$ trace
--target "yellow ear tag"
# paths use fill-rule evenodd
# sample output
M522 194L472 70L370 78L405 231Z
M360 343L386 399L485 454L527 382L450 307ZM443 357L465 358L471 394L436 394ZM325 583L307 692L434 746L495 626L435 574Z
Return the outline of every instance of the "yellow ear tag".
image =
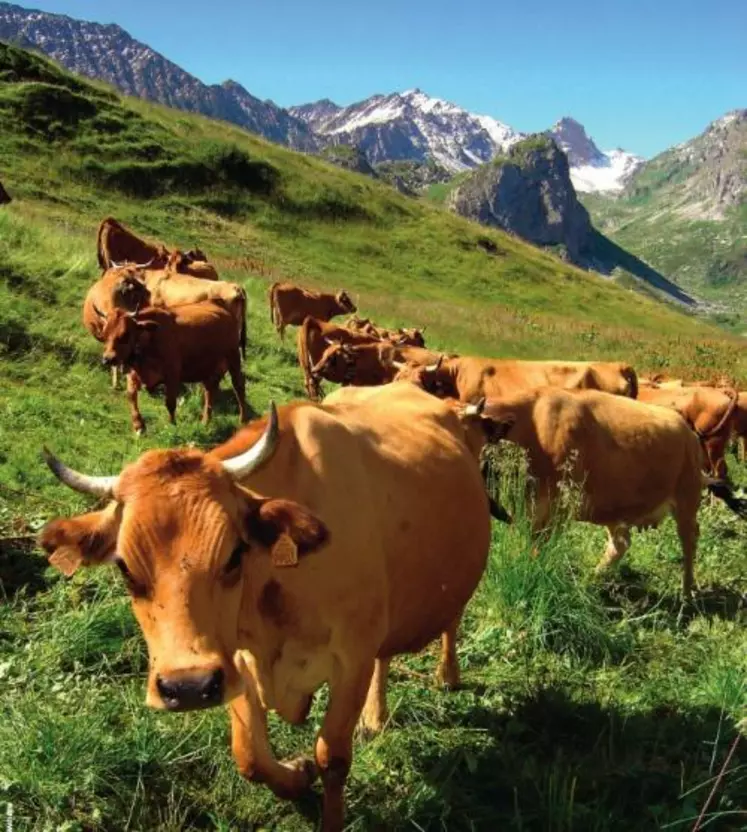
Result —
M286 534L281 534L273 546L271 552L271 557L273 565L277 567L283 567L296 566L298 563L298 549L296 544L290 536Z
M72 576L78 568L82 565L83 561L80 552L77 548L69 546L62 546L55 550L52 555L48 558L50 564L56 568L67 577Z

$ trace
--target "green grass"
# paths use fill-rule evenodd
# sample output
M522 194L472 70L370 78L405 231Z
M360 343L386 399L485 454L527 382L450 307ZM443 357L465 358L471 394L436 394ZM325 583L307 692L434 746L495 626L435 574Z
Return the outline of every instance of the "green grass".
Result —
M718 368L747 379L741 340L569 266L513 238L483 229L321 161L275 147L225 125L123 98L59 72L48 63L0 48L0 155L11 160L2 178L16 202L0 210L0 803L12 802L16 830L313 829L318 820L318 795L293 806L238 778L229 755L227 717L219 710L179 716L152 712L143 706L146 652L118 577L106 568L66 581L48 568L32 539L45 520L85 509L88 501L57 485L38 457L43 443L86 471L108 474L149 447L184 444L213 445L230 435L238 423L233 398L225 383L211 426L201 427L199 391L184 390L174 428L168 425L162 397L141 397L149 433L140 440L132 435L122 391L112 391L96 344L81 327L80 309L87 286L95 279L95 232L99 219L111 213L145 234L186 248L199 243L228 278L243 283L249 295L248 399L256 411L303 395L292 339L281 345L270 325L265 295L270 280L286 278L354 292L362 313L388 324L427 324L429 343L458 351L507 356L632 359L641 369L702 372ZM637 535L619 571L595 580L592 569L605 544L601 531L560 519L534 559L522 497L524 474L512 454L500 459L502 498L517 518L512 527L495 526L490 565L465 618L459 649L466 687L449 695L433 687L434 651L394 662L390 726L370 743L358 742L347 796L350 830L642 830L691 828L746 710L745 528L719 506L703 508L696 575L701 589L694 613L681 609L679 550L673 525ZM745 826L747 742L743 742L710 810L708 829L736 830ZM306 727L295 729L272 719L273 747L283 756L309 749L326 701L321 690ZM36 108L41 83L48 101L66 101L65 107ZM747 484L747 471L730 460L736 480ZM488 238L497 248L489 255L479 241Z

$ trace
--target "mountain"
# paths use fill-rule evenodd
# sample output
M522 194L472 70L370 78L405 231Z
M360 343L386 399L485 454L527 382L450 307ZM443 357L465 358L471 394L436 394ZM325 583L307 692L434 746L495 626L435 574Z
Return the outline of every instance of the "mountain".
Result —
M474 115L451 103L427 95L418 89L376 96L343 108L327 100L290 108L291 114L305 121L318 135L334 143L358 145L372 164L395 161L426 161L430 159L454 172L472 168L489 160L522 137L520 133L488 116Z
M554 125L549 134L568 157L571 170L571 178L576 190L582 192L619 191L644 162L642 158L620 149L603 152L596 145L579 122L569 117L564 117Z
M106 81L125 93L177 108L232 122L270 140L303 150L316 150L319 144L304 121L296 118L270 101L261 101L235 82L229 80L220 85L206 85L146 45L134 39L122 28L113 24L105 25L72 19L66 16L27 9L7 3L0 3L0 39L42 51L71 71L87 77Z
M612 239L672 278L685 288L733 310L742 308L747 301L747 108L730 112L710 124L700 135L661 154L643 165L633 176L616 199L591 194L583 198L596 225Z
M448 206L461 215L515 234L537 245L559 247L571 262L580 263L582 254L588 245L592 227L587 210L579 203L570 178L568 157L550 136L536 135L516 143L510 148L506 157L499 157L468 175L453 190L447 200Z

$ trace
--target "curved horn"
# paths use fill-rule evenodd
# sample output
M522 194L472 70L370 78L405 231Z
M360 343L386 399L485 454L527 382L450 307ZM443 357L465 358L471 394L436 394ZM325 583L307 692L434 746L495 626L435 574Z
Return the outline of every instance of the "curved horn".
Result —
M81 493L93 495L102 498L107 498L112 496L118 481L118 476L91 476L80 473L70 468L63 463L44 446L42 453L44 460L52 472L59 480L72 489Z
M272 455L276 447L279 435L278 413L274 402L270 402L270 412L267 427L259 440L247 451L235 457L222 461L223 467L232 477L238 480L244 479L264 464Z
M133 264L136 268L140 269L144 269L151 265L154 261L156 259L154 255L148 262L142 264L138 263Z
M391 364L395 369L400 370L401 370L407 366L407 362L400 362L393 359L391 359Z
M106 320L107 316L107 315L100 310L96 305L94 302L93 306L94 312L100 317Z
M122 261L120 262L112 260L110 261L112 269L113 268L122 268L128 265L128 261Z

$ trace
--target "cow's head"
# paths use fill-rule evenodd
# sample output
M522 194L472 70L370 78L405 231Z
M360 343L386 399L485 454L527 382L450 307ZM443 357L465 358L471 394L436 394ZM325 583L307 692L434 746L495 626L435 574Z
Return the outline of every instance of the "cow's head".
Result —
M121 270L122 274L114 286L113 295L114 306L130 311L149 305L151 298L151 294L146 285L139 269L132 267L126 267Z
M46 462L61 481L78 491L112 499L104 509L72 518L55 520L45 525L40 540L53 565L69 576L80 567L110 563L120 570L131 597L133 610L148 645L149 667L146 701L152 707L173 710L190 710L218 705L231 699L242 691L236 652L246 646L240 614L246 591L251 595L252 574L261 573L264 581L269 570L297 565L299 558L325 544L329 534L324 524L301 505L283 499L265 499L240 484L268 460L278 441L278 416L273 404L262 436L245 454L223 461L195 450L149 450L115 477L92 477L74 472L45 451Z
M352 314L357 312L357 308L345 290L340 290L335 297L335 298L338 305L341 310L341 314Z
M397 371L396 380L407 380L421 387L426 391L437 397L458 399L459 395L455 378L448 365L444 361L444 357L442 354L434 364L426 365L412 363L392 362Z
M208 258L204 252L198 248L194 248L185 253L184 257L185 256L189 262L193 262L197 261L202 262L207 262Z
M400 328L391 340L393 344L403 346L412 346L421 348L425 348L425 342L423 334L423 330L415 328Z
M156 321L139 319L137 309L131 312L116 308L106 317L101 334L101 339L104 344L102 363L106 366L131 366L133 360L142 354L147 347L152 337L153 331L159 326Z
M355 351L351 345L337 342L327 342L329 343L319 360L310 370L311 378L317 383L323 379L336 383L342 383L349 380L349 376L355 369Z

